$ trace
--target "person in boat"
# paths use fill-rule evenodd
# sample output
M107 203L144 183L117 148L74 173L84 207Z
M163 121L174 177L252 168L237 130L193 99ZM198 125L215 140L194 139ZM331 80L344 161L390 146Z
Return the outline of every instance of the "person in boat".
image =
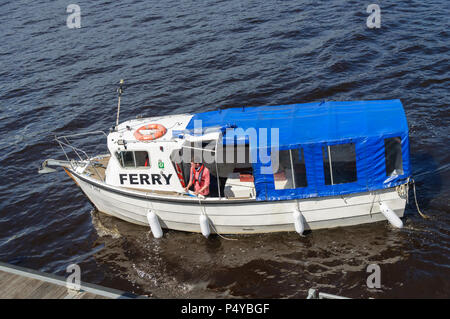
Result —
M190 179L188 184L185 188L186 193L193 184L194 186L194 195L201 195L205 196L209 195L210 179L210 173L208 168L204 164L197 160L193 160L191 163L190 175Z

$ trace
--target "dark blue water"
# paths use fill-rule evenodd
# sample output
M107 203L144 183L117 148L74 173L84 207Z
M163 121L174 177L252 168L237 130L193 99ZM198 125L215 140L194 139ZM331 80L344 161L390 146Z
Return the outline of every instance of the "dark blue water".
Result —
M78 263L83 271L81 280L159 297L221 297L304 298L310 288L352 297L450 297L450 225L449 86L449 28L450 4L447 0L425 1L377 1L381 8L381 29L369 29L366 25L368 1L128 1L76 1L81 9L81 29L69 29L66 25L68 1L13 1L0 3L0 161L1 173L0 196L0 261L63 275L68 264ZM39 176L36 169L45 158L64 158L53 136L93 130L108 130L115 122L117 83L125 78L125 91L122 99L121 120L131 119L140 114L147 116L213 110L221 107L270 105L332 100L402 99L409 123L413 174L417 182L419 204L430 219L421 219L413 205L407 207L404 230L395 230L385 223L313 232L303 239L292 233L235 237L238 241L227 241L219 237L205 240L201 235L169 231L161 241L154 240L148 230L95 212L77 187L63 171ZM366 267L372 263L380 264L382 288L374 290L366 287ZM105 140L89 137L79 141L92 154L106 152Z

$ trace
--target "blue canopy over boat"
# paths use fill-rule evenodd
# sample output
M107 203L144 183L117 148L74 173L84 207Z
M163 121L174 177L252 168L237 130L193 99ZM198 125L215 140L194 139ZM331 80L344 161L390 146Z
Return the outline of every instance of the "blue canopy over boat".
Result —
M215 127L236 127L236 129L226 129L223 140L225 145L248 143L254 154L258 154L257 159L252 162L258 200L276 200L338 195L387 188L402 184L410 175L408 126L401 100L378 100L374 101L327 102L271 106L232 108L195 114L186 128L193 129L201 124L202 128ZM270 156L277 147L280 151L287 150L299 150L302 154L298 160L297 168L291 167L294 172L293 179L297 178L294 174L300 174L303 167L306 183L301 183L302 187L286 186L289 188L277 189L275 181L277 176ZM351 162L354 162L355 178L343 178L341 183L337 178L339 170L351 172ZM340 145L351 153L347 159L336 145ZM252 135L255 131L259 141L252 142ZM292 163L292 152L290 158Z

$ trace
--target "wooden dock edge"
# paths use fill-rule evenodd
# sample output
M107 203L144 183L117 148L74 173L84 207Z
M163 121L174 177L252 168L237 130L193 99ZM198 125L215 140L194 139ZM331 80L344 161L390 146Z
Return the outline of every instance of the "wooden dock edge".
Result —
M50 274L31 269L26 268L1 262L0 263L0 272L2 271L10 274L17 275L22 277L41 281L59 286L67 287L66 278L52 274ZM89 283L85 283L81 281L80 284L80 290L74 290L67 288L68 291L72 291L75 293L88 293L112 299L148 299L146 296L135 295L131 293L118 290ZM2 283L0 280L0 291L1 289Z

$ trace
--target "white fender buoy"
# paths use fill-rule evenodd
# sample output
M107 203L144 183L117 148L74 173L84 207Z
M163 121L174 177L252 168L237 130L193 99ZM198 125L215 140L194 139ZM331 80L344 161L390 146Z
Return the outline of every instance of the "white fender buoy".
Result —
M382 213L390 223L392 225L397 228L401 228L403 227L403 223L399 217L387 206L388 205L380 201L379 205Z
M210 230L208 217L204 214L201 214L200 217L200 223L201 231L204 237L208 238L208 237L210 234Z
M303 218L301 212L297 209L293 212L293 216L295 228L296 232L300 234L301 235L303 234L305 227L304 228Z
M152 210L148 210L147 215L147 219L150 226L151 230L152 233L155 238L160 238L163 236L163 232L160 225L158 217Z

